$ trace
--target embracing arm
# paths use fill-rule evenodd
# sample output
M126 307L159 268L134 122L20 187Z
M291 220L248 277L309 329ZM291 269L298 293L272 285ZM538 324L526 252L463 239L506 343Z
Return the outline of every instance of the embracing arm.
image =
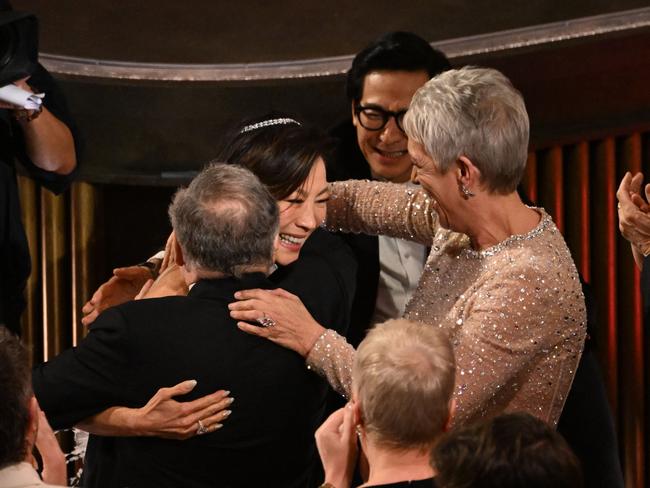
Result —
M162 388L141 408L113 407L107 409L78 423L77 427L97 435L126 437L127 436L153 436L174 439L185 439L196 435L199 419L210 433L222 427L222 423L229 415L231 411L225 409L232 404L234 399L228 396L230 392L221 390L192 401L182 402L175 401L173 397L188 394L196 385L196 381L188 380L169 388Z
M307 356L306 361L308 367L316 372L327 380L334 390L349 400L351 395L352 373L352 366L354 359L355 351L354 347L347 342L345 338L336 333L335 331L328 329L322 333Z
M126 340L127 327L122 315L118 309L112 309L97 320L86 337L76 347L65 351L46 363L35 367L32 374L34 391L42 409L55 429L68 428L111 405L125 404L124 392L127 388L129 373L129 346Z
M328 202L326 224L329 230L379 235L385 235L414 241L426 245L430 245L439 226L437 214L433 208L431 199L424 190L408 185L366 181L353 180L349 181L330 183L331 198Z
M171 232L164 250L150 258L142 264L114 269L112 277L98 288L87 303L82 308L83 317L81 320L84 325L88 326L106 309L134 299L187 294L187 287L176 263L176 256L174 251L175 234ZM154 283L148 283L156 279Z

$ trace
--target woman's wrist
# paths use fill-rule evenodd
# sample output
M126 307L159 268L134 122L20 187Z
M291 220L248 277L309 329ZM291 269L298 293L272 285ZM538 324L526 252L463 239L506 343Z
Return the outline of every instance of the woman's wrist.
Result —
M311 325L307 330L304 335L302 343L302 349L301 353L304 358L308 358L307 357L313 348L316 343L320 338L327 330L327 329L322 326L314 321Z

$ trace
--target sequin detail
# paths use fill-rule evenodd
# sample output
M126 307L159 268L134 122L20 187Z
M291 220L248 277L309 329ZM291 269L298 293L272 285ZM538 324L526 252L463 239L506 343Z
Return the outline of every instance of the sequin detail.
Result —
M383 183L354 181L331 184L333 198L328 205L328 227L339 230L410 238L432 247L417 290L405 311L405 318L430 324L447 332L455 350L457 369L455 397L457 405L456 423L466 423L508 411L526 411L554 425L558 420L575 373L582 350L586 331L586 314L581 287L573 261L565 242L552 220L543 209L535 209L542 215L538 226L527 234L513 236L494 246L481 251L471 249L468 237L440 228L429 198L424 192ZM338 335L322 335L308 358L308 364L326 376L330 382L349 391L353 349Z
M309 353L307 361L307 367L314 370L318 374L327 378L333 389L343 396L348 400L351 389L351 367L353 362L355 351L353 347L347 343L345 339L333 330L327 329L317 340Z

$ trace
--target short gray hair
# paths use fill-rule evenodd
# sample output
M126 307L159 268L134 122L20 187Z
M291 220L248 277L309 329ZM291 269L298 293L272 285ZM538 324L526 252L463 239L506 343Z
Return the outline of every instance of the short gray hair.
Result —
M380 444L399 449L430 448L443 431L450 414L450 406L455 380L455 361L452 347L446 335L435 327L402 319L395 319L378 325L371 329L356 351L353 367L353 390L361 405L362 420L367 434Z
M523 175L527 160L529 133L529 121L522 95L503 74L494 69L473 67L464 68L443 72L428 82L415 93L404 119L404 127L408 137L421 144L444 174L460 156L466 156L480 169L483 181L488 190L503 194L514 192Z
M187 188L178 190L169 209L170 219L178 241L184 253L185 261L203 270L219 272L238 277L252 266L271 265L273 261L274 243L278 231L279 213L276 201L255 175L245 168L221 163L211 163L195 177Z

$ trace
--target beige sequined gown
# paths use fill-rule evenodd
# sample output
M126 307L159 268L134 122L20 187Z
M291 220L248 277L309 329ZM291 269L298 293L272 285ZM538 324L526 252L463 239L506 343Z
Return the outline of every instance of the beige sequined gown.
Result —
M418 287L405 312L405 317L447 331L454 347L457 363L455 399L457 403L455 423L460 424L510 411L526 411L556 426L570 387L584 343L586 328L584 297L573 261L563 238L547 213L540 209L541 219L537 227L525 235L513 236L493 247L477 252L470 247L468 237L439 227L430 199L424 191L399 185L362 181L350 181L331 184L332 197L328 205L327 225L330 229L407 238L432 247ZM333 331L327 331L317 342L307 358L308 366L327 378L334 388L347 396L350 391L353 348Z

